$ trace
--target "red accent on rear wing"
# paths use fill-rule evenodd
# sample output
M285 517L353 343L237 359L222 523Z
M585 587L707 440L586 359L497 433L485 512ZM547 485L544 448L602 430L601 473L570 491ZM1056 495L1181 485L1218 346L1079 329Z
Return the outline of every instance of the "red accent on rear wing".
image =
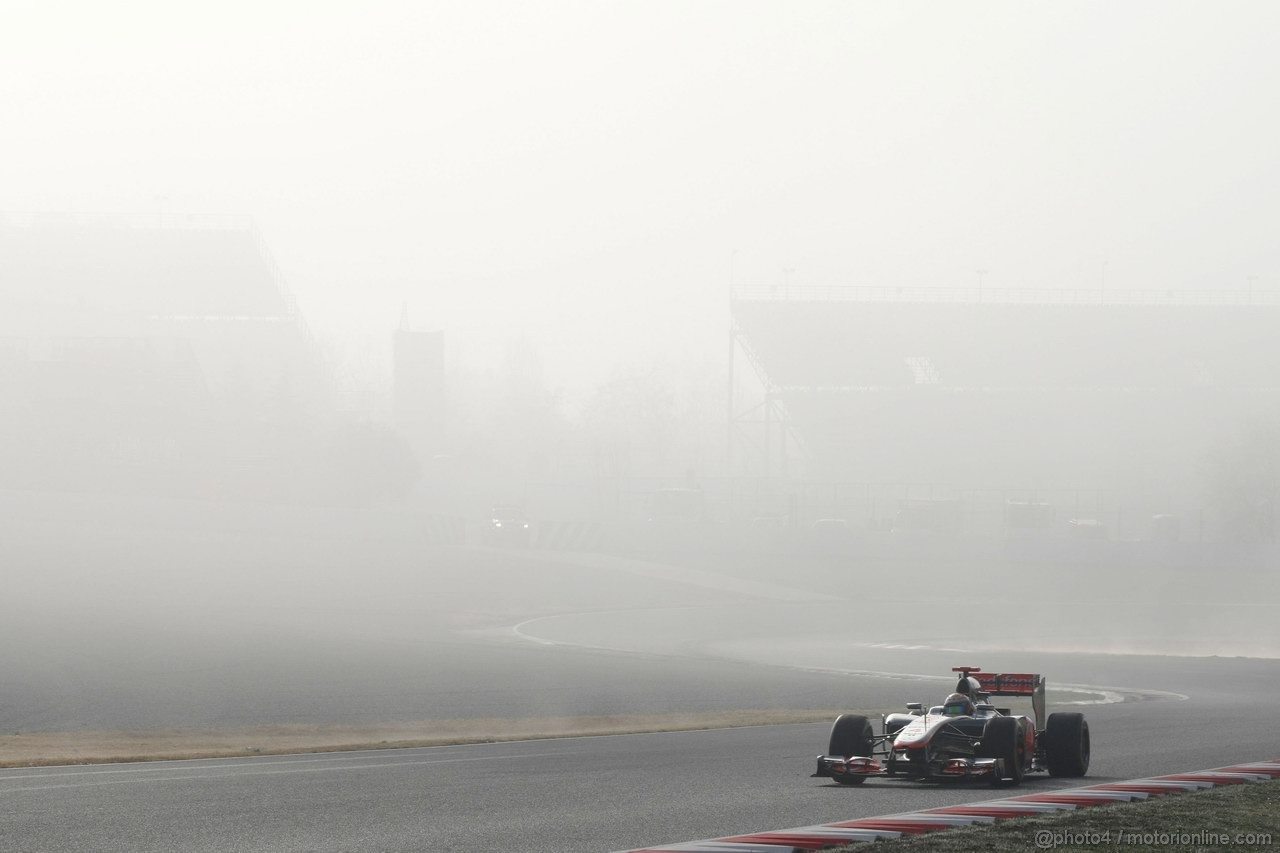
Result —
M1040 674L1014 673L985 673L975 672L968 677L979 680L980 691L991 696L1030 696L1037 730L1042 729L1046 723L1045 692L1045 680Z
M991 673L973 672L971 676L979 681L982 692L995 696L1032 696L1043 683L1043 677L1038 674L1012 673Z

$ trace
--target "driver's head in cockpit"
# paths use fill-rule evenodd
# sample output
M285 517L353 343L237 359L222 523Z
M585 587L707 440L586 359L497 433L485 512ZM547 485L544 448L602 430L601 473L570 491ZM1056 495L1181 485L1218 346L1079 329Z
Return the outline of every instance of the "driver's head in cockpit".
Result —
M953 693L946 698L943 705L943 714L947 716L972 716L975 711L975 706L972 700L966 695L959 693Z

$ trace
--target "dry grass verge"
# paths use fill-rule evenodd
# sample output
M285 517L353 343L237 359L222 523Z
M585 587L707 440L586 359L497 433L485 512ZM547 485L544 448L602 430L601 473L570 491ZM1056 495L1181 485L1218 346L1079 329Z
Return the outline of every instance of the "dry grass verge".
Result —
M248 756L452 745L492 742L691 730L830 721L840 712L832 710L745 710L709 713L561 717L422 720L364 725L282 725L206 730L34 732L0 736L0 768Z

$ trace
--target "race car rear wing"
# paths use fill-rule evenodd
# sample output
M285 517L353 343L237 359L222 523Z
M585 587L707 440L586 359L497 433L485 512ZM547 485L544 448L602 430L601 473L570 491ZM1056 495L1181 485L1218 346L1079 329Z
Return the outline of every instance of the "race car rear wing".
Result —
M985 673L976 667L953 667L953 671L961 674L955 691L969 695L976 693L983 699L993 696L1021 696L1030 697L1037 728L1041 728L1046 724L1045 703L1045 680L1041 674L1013 673Z

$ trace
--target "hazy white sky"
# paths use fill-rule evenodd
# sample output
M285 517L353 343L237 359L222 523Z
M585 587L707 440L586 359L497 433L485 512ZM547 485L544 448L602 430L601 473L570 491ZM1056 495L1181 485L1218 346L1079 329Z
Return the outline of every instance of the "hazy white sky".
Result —
M1105 272L1108 287L1240 288L1277 285L1280 122L1274 102L1280 79L1280 3L1087 2L405 2L5 2L0 8L0 209L98 211L169 211L250 213L256 217L313 326L328 334L385 333L406 299L418 325L444 329L473 346L526 330L557 383L589 382L612 364L658 352L721 353L731 251L739 283L778 283L790 267L794 284L972 285L983 267L987 286L1098 287Z

